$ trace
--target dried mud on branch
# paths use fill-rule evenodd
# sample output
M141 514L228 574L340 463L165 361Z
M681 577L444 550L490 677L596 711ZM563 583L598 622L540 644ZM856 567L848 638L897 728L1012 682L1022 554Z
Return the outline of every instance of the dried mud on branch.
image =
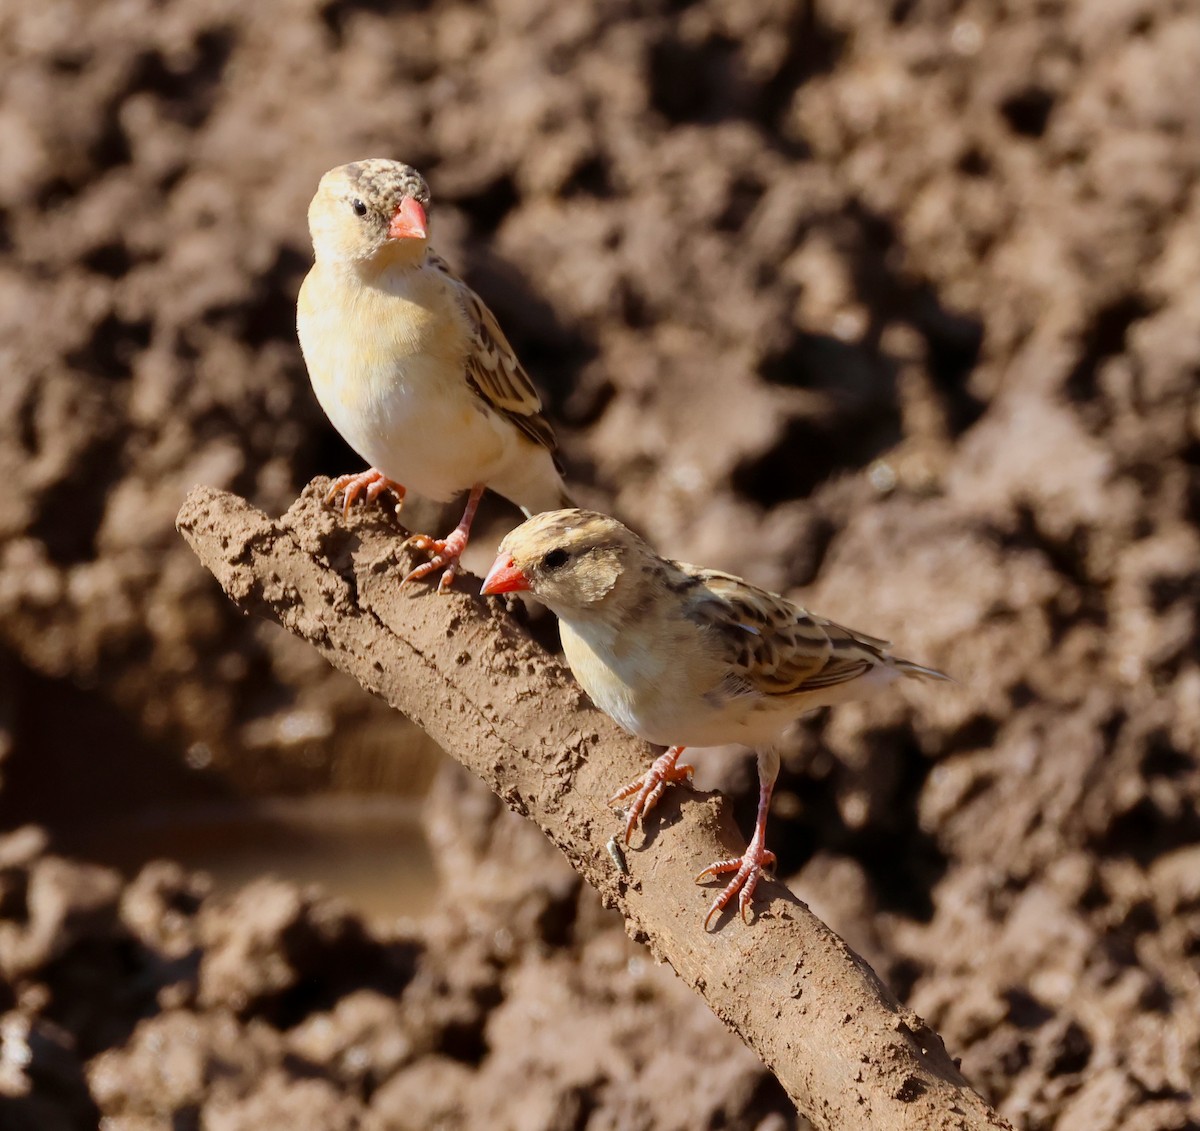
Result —
M193 489L180 512L177 526L229 596L246 612L270 617L313 644L330 662L410 717L514 809L534 821L608 904L622 912L629 932L669 964L770 1067L798 1107L819 1128L852 1126L950 1128L1007 1127L965 1081L935 1033L894 999L867 964L780 884L762 885L758 921L750 928L733 919L711 934L699 929L708 894L691 880L702 865L742 847L718 800L677 792L651 824L645 849L626 853L628 875L616 867L604 847L618 823L605 802L614 782L626 780L645 765L647 751L592 708L563 665L537 646L500 606L466 593L467 581L442 599L422 587L398 585L411 563L393 524L376 513L357 514L348 525L319 503L327 483L316 479L283 519L273 520L235 495L208 488Z

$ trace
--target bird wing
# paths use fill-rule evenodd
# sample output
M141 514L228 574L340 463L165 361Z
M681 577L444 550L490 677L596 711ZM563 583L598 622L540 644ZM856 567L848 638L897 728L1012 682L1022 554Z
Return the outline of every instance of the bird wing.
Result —
M492 312L473 290L453 273L444 260L430 252L426 260L444 275L466 318L471 339L465 363L465 375L472 389L484 402L510 420L530 439L553 454L558 449L554 432L542 411L541 399Z
M812 614L796 604L733 575L674 562L693 581L688 598L688 616L712 629L731 671L724 689L735 694L756 694L781 697L801 696L857 679L878 665L891 663L887 641L859 633Z

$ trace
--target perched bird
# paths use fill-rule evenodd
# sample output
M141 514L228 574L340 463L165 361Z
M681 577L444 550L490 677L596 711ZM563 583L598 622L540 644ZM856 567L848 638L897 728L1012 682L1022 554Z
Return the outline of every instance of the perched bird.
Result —
M530 513L570 505L555 458L556 442L538 395L488 307L431 249L428 242L430 190L413 168L389 159L364 159L325 173L307 211L315 261L299 292L297 318L299 340L317 400L341 436L372 466L365 472L340 476L326 502L343 492L345 513L363 491L368 502L390 489L402 504L406 487L439 502L470 490L462 521L445 539L416 535L413 542L434 556L403 579L408 581L444 568L440 589L451 584L483 489L490 487Z
M742 857L716 862L699 874L697 881L732 872L736 874L711 905L704 927L738 894L743 920L762 870L776 860L765 844L766 814L780 763L774 744L794 718L813 708L871 695L899 676L949 679L943 673L890 655L887 642L847 629L733 575L663 559L643 540L613 518L590 511L572 509L538 514L507 534L481 591L496 594L527 590L558 615L563 649L573 672L594 702L628 731L649 742L670 747L646 773L612 796L610 805L634 797L628 809L625 841L668 784L690 776L692 767L678 763L685 747L738 743L758 748L759 802L753 837Z

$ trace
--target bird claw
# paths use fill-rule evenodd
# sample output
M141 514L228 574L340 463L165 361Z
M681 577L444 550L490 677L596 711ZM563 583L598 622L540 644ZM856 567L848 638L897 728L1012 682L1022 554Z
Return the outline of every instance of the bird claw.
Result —
M433 555L429 561L414 568L402 579L402 585L428 576L439 569L444 570L438 586L439 593L447 591L457 576L460 558L467 545L467 536L456 530L444 539L438 539L422 534L412 535L402 544Z
M691 779L695 768L689 764L678 765L677 761L684 747L672 747L657 759L645 773L622 788L607 801L610 806L618 804L633 795L638 794L628 809L624 843L629 844L634 830L641 818L657 804L667 784Z
M438 586L439 593L446 593L458 572L460 558L468 543L472 523L481 497L485 489L485 484L477 483L471 489L463 515L457 527L444 539L437 539L421 534L411 535L403 544L433 555L431 560L413 569L403 578L401 585L423 578L439 569L444 571Z
M715 899L704 920L704 930L708 930L712 918L726 907L734 895L738 895L739 912L744 922L748 923L747 912L752 900L754 891L765 868L773 867L777 861L775 853L767 849L756 834L742 856L715 862L696 875L696 883L730 872L736 872L733 878Z
M327 505L331 504L339 493L344 493L342 508L344 518L348 519L352 505L361 493L365 493L365 501L370 504L386 491L390 491L396 498L395 513L400 513L406 492L405 487L391 479L374 467L361 472L345 474L336 479L327 493L324 500Z

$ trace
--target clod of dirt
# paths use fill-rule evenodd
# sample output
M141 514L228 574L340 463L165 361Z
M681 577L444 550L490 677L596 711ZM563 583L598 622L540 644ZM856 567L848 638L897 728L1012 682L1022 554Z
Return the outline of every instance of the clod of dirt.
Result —
M0 482L0 824L43 823L59 846L98 809L117 816L177 797L337 787L415 792L429 780L435 754L404 724L288 635L238 617L171 528L192 483L232 488L279 514L312 476L357 466L311 400L293 334L293 296L308 259L303 207L323 169L374 152L407 158L431 174L437 243L492 306L550 402L575 486L651 535L664 552L792 587L815 609L896 639L960 679L953 695L846 710L805 723L785 755L773 836L786 874L809 875L835 925L939 1031L1004 1113L1031 1127L1183 1128L1198 1121L1197 907L1184 876L1200 836L1197 526L1200 521L1200 146L1200 22L1189 5L861 5L559 0L438 1L398 12L358 2L19 3L0 12ZM0 935L34 984L92 1003L62 1025L26 1003L11 1047L72 1061L2 1113L39 1129L96 1124L81 1066L126 1048L132 1025L195 995L195 881L143 876L116 913L54 884L65 939L30 935L28 859L0 867ZM429 1093L459 1103L475 1067L445 1058L429 1069ZM562 1123L603 1119L594 1098L637 1086L624 1080L558 1100ZM61 969L86 983L76 990L29 963L62 948ZM326 720L290 742L296 709ZM512 846L487 854L492 877Z

